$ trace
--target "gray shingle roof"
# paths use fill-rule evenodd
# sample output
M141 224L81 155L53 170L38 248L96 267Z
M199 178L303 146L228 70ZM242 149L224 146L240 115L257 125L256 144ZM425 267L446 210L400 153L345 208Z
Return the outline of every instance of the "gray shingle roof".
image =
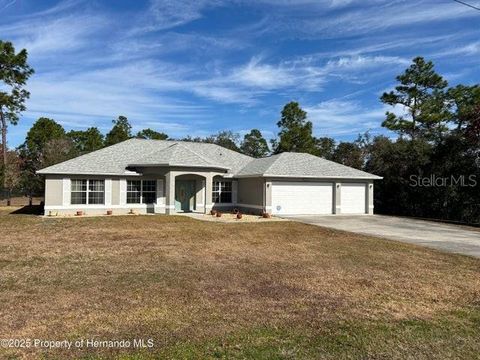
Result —
M135 173L126 169L130 166L178 166L222 169L233 175L241 177L253 176L278 177L348 178L367 179L382 179L377 176L308 154L300 153L283 153L265 158L257 159L224 148L214 144L163 140L131 139L40 170L38 174L77 174L122 175Z
M231 168L208 160L201 155L191 150L182 144L178 143L174 143L164 149L162 149L135 161L129 166L182 166L199 167L228 169Z
M158 140L131 139L90 153L89 153L67 161L39 170L38 174L88 174L111 175L121 175L133 173L125 168L129 166L142 164L147 165L182 166L201 167L210 167L227 170L231 173L236 173L248 163L252 158L213 144L176 141Z
M303 177L326 178L345 178L368 179L381 179L381 177L362 171L331 161L313 155L302 153L291 153L287 152L265 158L255 159L245 166L236 176L291 177Z

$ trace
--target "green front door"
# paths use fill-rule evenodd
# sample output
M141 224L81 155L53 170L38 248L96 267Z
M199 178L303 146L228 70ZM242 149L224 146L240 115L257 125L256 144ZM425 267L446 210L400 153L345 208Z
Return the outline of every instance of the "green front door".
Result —
M182 212L189 212L195 210L195 180L177 180L175 183L175 210Z

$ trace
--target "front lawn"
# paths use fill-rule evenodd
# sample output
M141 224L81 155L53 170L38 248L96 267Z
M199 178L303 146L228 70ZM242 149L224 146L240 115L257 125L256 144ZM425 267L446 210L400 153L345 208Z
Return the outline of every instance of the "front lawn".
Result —
M340 358L415 359L480 358L480 260L436 251L411 245L290 222L231 224L203 222L180 216L130 216L60 219L49 219L26 215L12 215L4 207L0 213L0 339L9 338L56 340L114 340L153 339L154 348L90 348L49 350L34 348L20 350L0 348L0 358L22 356L30 357L95 359L116 356L126 359L177 358L252 358L279 359L302 358L336 359Z

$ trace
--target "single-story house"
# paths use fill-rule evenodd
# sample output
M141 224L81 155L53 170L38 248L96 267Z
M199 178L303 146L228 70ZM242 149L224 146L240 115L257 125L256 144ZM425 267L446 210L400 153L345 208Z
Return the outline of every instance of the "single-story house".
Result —
M303 214L373 214L374 181L380 177L305 153L285 153L257 159L213 144L192 142L134 139L122 142L37 171L45 177L45 213L72 214L82 210L85 214L102 214L111 209L115 215L129 212L171 214L181 212L195 212L208 213L212 209L230 210L237 207L240 211L260 212L264 211L276 215Z

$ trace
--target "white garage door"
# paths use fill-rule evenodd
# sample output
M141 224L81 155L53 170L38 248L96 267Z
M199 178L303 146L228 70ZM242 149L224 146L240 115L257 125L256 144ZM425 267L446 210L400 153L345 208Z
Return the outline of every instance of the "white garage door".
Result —
M349 184L343 183L341 189L341 214L366 214L366 183L353 183Z
M324 182L272 182L272 210L273 214L282 214L286 215L303 214L332 214L333 206L333 184Z

